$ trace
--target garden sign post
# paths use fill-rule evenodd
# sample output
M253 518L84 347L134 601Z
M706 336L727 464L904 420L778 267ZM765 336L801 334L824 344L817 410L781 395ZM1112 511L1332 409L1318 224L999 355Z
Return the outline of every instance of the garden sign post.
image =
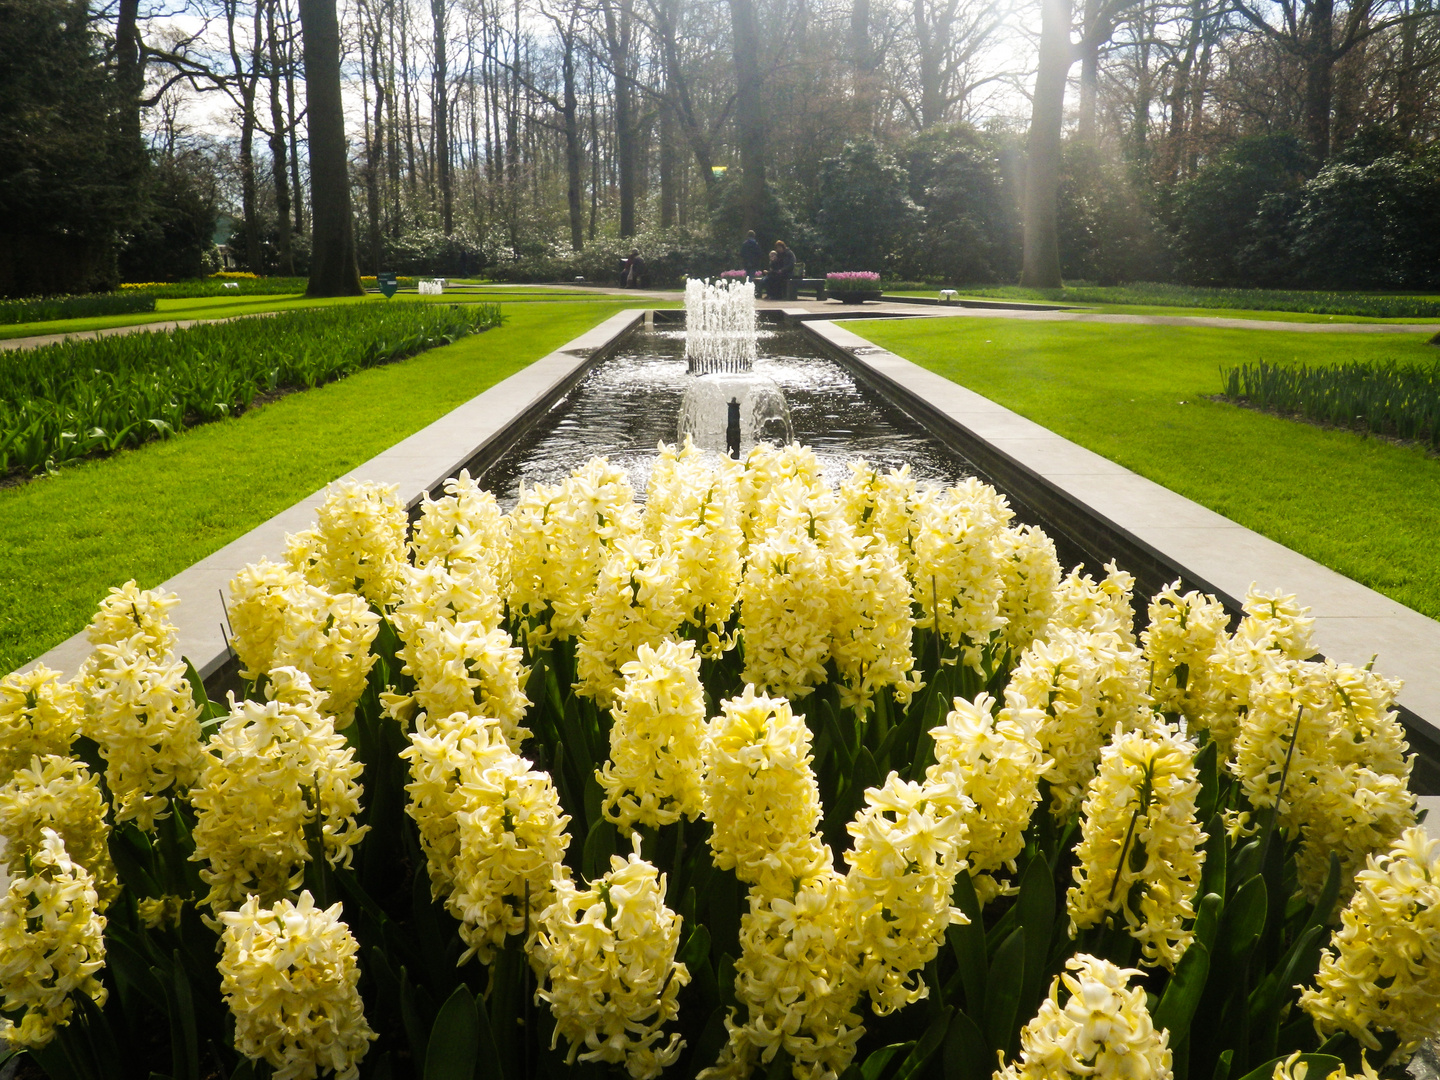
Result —
M387 299L392 298L397 290L397 282L396 275L392 273L383 272L377 275L377 283L380 290L386 297Z

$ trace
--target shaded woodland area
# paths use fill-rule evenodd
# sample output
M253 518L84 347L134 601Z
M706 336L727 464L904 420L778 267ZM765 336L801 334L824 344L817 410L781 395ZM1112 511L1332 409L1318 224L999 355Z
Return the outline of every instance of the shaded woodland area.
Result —
M503 279L611 279L618 253L640 247L657 285L733 267L744 228L789 241L812 272L849 269L944 283L1172 280L1198 284L1440 289L1440 28L1435 0L440 0L10 0L0 3L0 293L55 292L198 275L214 268L216 225L237 267L261 274L308 273L326 234L349 227L359 272L481 273ZM303 21L334 13L342 98L307 91ZM349 208L312 236L311 166L321 189L315 212L348 181ZM344 114L326 173L311 159L310 125Z

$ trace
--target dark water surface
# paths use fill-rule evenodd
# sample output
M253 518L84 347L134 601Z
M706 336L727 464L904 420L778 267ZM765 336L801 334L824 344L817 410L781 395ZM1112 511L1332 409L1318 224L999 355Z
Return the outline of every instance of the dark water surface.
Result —
M555 483L592 456L600 455L627 469L638 498L642 497L658 441L674 443L682 397L692 375L687 374L683 330L659 328L635 332L614 356L595 365L583 380L484 474L482 482L508 510L518 497L521 484ZM821 355L798 328L762 328L759 333L760 358L753 369L778 384L788 404L796 440L814 448L828 482L835 486L849 476L848 463L862 456L883 471L908 464L917 481L946 487L978 472L974 466L929 435L917 421L891 406L835 361Z

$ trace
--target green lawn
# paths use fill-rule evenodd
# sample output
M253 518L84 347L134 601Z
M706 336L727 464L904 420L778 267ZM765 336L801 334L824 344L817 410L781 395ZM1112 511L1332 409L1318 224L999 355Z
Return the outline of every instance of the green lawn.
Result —
M133 577L144 587L154 586L538 358L630 304L585 302L522 306L506 311L506 325L393 365L372 369L251 411L234 420L199 426L165 442L64 468L58 474L0 491L0 616L0 672L9 671L82 629L107 588Z
M1221 390L1219 366L1260 359L1317 364L1350 360L1434 360L1438 351L1420 336L1292 334L1278 331L1034 322L1000 319L863 321L849 325L860 335L1000 403L1062 435L1431 617L1440 617L1440 459L1353 433L1325 429L1207 400ZM1261 582L1264 587L1285 587L1285 582Z
M1283 322L1413 324L1433 325L1440 324L1440 316L1424 318L1418 317L1390 318L1245 308L1211 307L1193 307L1157 304L1109 303L1088 300L1082 301L1067 298L1052 300L1079 311L1094 313L1226 318ZM1034 290L1015 290L1029 295L1009 296L998 290L961 291L958 298L988 300L1013 299L1021 303L1046 303ZM894 291L885 290L887 296L937 297L938 288Z
M155 312L0 325L0 339L80 332L166 321L198 319L219 319L277 311L351 304L384 304L387 299L378 293L360 297L332 298L308 298L302 295L210 297L158 300ZM413 293L402 293L408 300L435 303L465 303L494 302L517 303L564 298L580 301L615 301L613 297L598 293L585 293L572 290L526 290L495 288L457 290L438 296L418 296Z

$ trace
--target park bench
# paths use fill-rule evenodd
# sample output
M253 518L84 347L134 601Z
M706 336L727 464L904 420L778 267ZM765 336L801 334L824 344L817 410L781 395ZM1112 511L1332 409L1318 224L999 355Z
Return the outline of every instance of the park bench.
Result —
M788 281L787 300L799 300L801 293L813 293L816 300L821 301L826 300L826 279L822 278L793 277Z

